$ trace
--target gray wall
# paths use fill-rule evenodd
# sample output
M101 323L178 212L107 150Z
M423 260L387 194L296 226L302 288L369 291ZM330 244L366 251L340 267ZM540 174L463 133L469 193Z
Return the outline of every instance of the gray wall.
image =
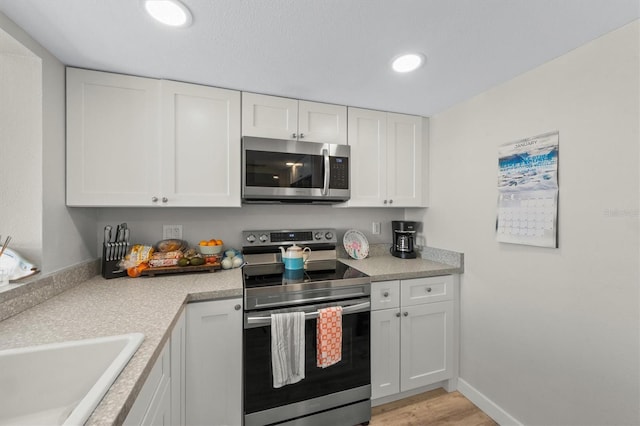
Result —
M25 188L20 188L20 193L26 197L37 197L37 202L28 210L15 209L11 214L28 216L28 221L17 222L12 228L0 230L4 234L13 234L18 236L29 227L40 230L41 236L35 245L18 237L12 241L12 247L17 248L24 247L35 259L43 273L53 272L95 257L96 235L96 212L92 209L68 209L65 205L65 72L63 64L37 43L27 34L0 12L0 28L14 39L32 52L41 61L42 91L38 102L41 106L40 120L29 119L25 125L38 127L37 155L31 156L31 163L22 167L14 162L12 167L17 167L16 176L23 174L29 179L33 178L33 174L27 175L30 169L36 168L38 181ZM25 141L3 137L0 141L0 147L19 144ZM11 158L2 157L3 164L11 164ZM7 97L1 97L0 102L7 102Z
M461 384L500 407L519 422L532 425L587 425L640 424L639 319L639 139L639 25L637 21L431 118L431 205L424 218L429 245L465 252L465 269L461 286ZM497 243L495 235L497 196L497 147L502 144L555 130L559 131L559 249Z

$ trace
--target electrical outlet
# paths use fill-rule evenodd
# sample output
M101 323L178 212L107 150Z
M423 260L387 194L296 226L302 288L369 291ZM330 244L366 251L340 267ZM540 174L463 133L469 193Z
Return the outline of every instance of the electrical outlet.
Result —
M182 239L182 225L163 225L163 239Z
M372 222L372 234L377 235L379 235L381 231L381 222Z

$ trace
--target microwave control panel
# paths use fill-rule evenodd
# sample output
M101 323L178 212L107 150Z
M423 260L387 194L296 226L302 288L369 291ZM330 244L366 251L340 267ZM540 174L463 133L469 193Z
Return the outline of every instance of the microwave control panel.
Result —
M330 161L330 177L329 188L336 189L349 189L349 170L348 157L335 157L331 156L329 159Z

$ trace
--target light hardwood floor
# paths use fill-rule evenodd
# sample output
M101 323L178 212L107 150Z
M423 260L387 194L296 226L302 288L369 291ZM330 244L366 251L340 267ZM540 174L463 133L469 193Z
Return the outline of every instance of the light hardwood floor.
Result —
M428 425L467 426L494 426L498 424L467 399L458 392L448 393L441 388L398 401L372 408L372 419L369 426L424 426Z

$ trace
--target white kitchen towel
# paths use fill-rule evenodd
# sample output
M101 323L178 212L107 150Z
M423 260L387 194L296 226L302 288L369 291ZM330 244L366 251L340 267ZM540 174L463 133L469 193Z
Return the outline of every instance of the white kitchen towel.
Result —
M273 387L278 388L290 384L296 383L305 378L305 316L304 312L293 312L291 313L279 313L271 315L271 342Z

